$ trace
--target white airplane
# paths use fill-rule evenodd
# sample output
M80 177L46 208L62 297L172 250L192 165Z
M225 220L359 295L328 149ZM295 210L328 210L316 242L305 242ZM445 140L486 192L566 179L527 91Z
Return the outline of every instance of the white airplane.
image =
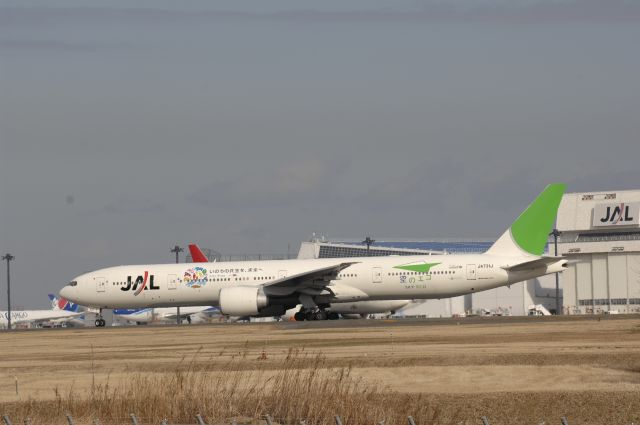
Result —
M331 304L327 307L326 312L327 318L333 320L337 319L341 316L345 318L355 319L360 318L365 318L372 314L392 314L409 304L412 300L378 300L376 301L363 301L347 303L337 303ZM317 317L319 312L315 312L310 310L305 311L300 308L303 306L299 305L294 308L286 311L283 317L288 320L293 319L297 321L309 320L313 320ZM194 262L199 263L208 263L209 261L197 244L188 244L190 254Z
M165 308L122 309L113 309L114 317L120 319L138 324L147 324L153 322L167 323L172 322L176 323L177 315L176 308L165 307ZM192 306L190 307L184 307L180 309L180 317L191 324L192 317L201 313L209 317L216 315L220 315L219 309L209 306Z
M80 275L60 290L60 295L82 305L99 308L118 308L211 305L218 306L223 314L231 316L277 316L302 303L305 313L312 310L314 319L327 319L326 307L334 303L364 301L448 298L500 287L547 274L563 271L567 265L566 258L542 256L555 220L559 204L565 189L565 184L550 184L513 223L509 229L483 254L401 256L353 258L259 261L141 265L111 267Z
M49 297L52 307L50 310L21 310L11 311L11 321L12 325L24 324L26 323L35 324L54 321L59 323L79 317L85 313L79 309L80 306L69 301L63 298L59 298L49 293ZM9 316L7 311L0 311L0 327L5 329L8 325L8 318Z

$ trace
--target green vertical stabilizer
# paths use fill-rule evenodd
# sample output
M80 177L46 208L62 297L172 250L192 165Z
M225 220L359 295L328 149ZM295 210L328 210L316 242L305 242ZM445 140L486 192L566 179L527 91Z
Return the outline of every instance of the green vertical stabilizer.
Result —
M556 218L560 202L566 188L566 184L555 183L547 186L545 189L516 220L510 228L513 239L518 246L523 250L534 255L542 255L548 240L548 236L553 228Z

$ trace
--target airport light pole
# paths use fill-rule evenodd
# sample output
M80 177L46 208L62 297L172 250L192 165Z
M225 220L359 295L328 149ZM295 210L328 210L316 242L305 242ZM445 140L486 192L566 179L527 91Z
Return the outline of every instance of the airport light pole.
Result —
M370 246L376 241L368 236L367 236L364 241L361 242L367 245L367 256L370 256Z
M170 251L170 252L175 253L176 264L180 263L179 262L179 253L184 251L184 249L180 247L176 244ZM181 323L180 311L180 307L178 305L177 310L177 316L176 321L177 319L177 324L180 325Z
M556 315L561 315L562 311L560 306L559 285L559 272L555 272L555 291L556 311ZM558 238L562 233L556 228L549 234L554 237L554 254L557 258L558 254Z
M8 307L7 316L7 322L8 326L7 329L10 330L12 329L11 318L11 306L10 283L10 263L15 257L9 253L8 253L2 257L2 260L6 260L7 264L7 303Z

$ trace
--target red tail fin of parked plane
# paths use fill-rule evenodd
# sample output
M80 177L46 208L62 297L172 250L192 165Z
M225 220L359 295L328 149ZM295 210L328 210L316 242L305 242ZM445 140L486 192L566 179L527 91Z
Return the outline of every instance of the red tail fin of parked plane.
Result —
M196 244L189 244L189 248L190 254L194 263L208 263L209 261L208 259Z

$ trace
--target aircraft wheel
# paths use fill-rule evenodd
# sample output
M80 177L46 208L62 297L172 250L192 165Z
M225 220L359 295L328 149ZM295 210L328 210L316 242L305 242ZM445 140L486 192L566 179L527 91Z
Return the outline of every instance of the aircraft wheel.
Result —
M101 321L100 319L96 319L95 322L95 327L101 327Z
M304 313L305 317L305 320L310 321L315 320L315 316L314 312L310 311L308 311Z
M305 319L305 313L301 311L294 313L294 317L295 321L304 321Z
M339 318L339 314L334 312L329 312L328 315L328 320L338 320Z
M314 320L327 320L327 314L325 311L321 310L320 310L314 313Z

